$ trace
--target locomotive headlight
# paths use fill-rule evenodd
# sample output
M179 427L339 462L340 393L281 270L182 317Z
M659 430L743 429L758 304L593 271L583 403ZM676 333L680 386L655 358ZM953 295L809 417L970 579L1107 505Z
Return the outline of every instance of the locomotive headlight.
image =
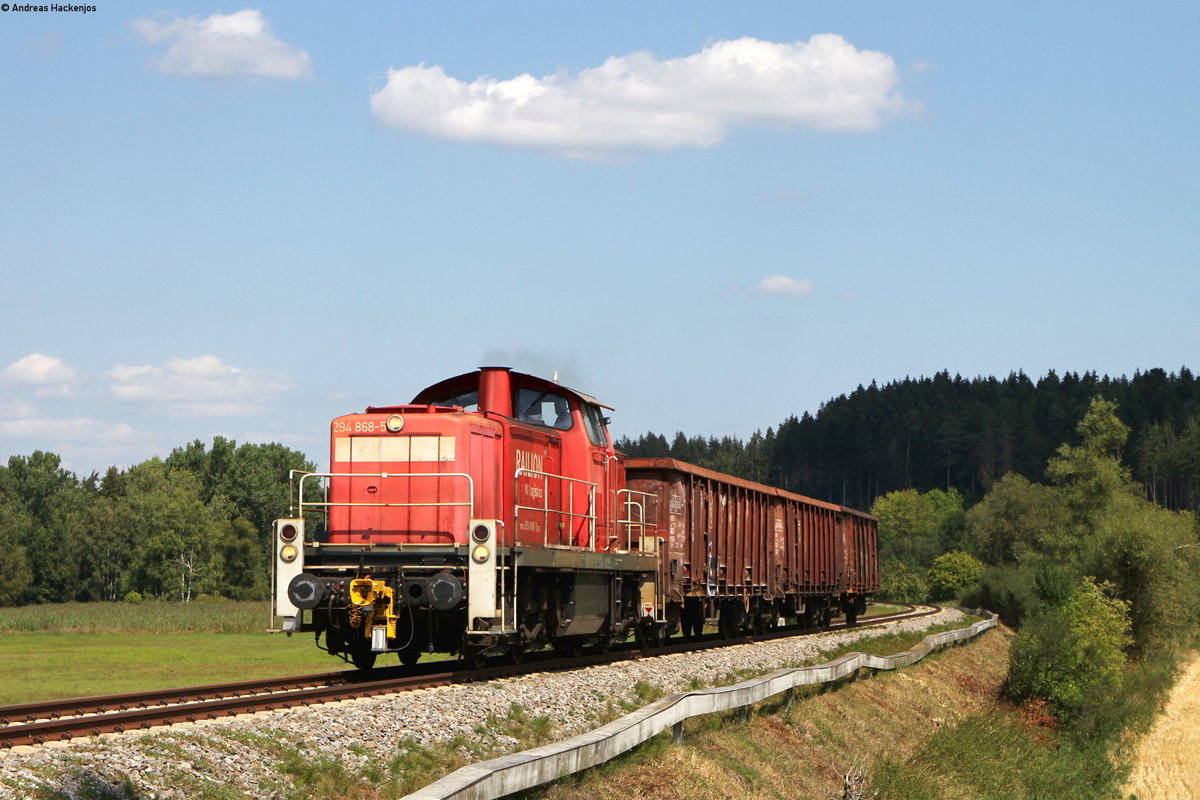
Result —
M298 551L295 545L287 544L280 549L279 554L281 560L286 563L294 562L298 555Z
M404 422L403 418L397 414L393 414L387 418L385 425L387 430L393 433L397 433L403 428Z
M478 545L472 549L472 557L476 563L486 563L490 555L489 549L484 545Z

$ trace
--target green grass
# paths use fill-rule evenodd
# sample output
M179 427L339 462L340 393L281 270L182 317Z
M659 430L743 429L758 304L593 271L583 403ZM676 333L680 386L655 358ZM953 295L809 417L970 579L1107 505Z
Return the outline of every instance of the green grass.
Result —
M1073 800L1090 800L1113 796L1123 773L1112 764L1106 743L1087 744L1059 734L1044 734L1045 742L1029 735L1012 710L997 709L968 717L963 722L937 730L921 751L907 760L883 759L873 783L875 789L890 800L945 800L966 796L983 800Z
M144 633L187 632L228 633L260 633L271 627L270 604L266 601L198 601L186 604L174 602L112 603L54 603L13 608L0 608L0 633L39 632L84 633Z
M344 669L344 662L315 648L311 634L267 634L269 605L264 602L194 602L190 604L148 602L139 604L111 603L69 603L0 609L0 706L56 698L118 693Z
M343 662L315 648L310 635L298 635L289 639L281 634L130 633L98 634L26 633L0 636L0 706L56 698L118 693L337 670L345 667Z

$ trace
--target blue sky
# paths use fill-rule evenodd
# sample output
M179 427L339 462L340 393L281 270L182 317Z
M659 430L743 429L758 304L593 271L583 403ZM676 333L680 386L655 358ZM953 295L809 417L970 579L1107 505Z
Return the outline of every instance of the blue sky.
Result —
M428 383L490 363L550 374L615 406L613 432L747 436L863 384L948 371L966 376L1195 367L1200 338L1197 129L1200 104L1199 10L1187 3L964 2L558 3L436 3L185 5L97 0L91 12L0 11L0 457L50 449L79 473L132 464L192 440L280 441L325 463L329 419L374 404L405 402Z

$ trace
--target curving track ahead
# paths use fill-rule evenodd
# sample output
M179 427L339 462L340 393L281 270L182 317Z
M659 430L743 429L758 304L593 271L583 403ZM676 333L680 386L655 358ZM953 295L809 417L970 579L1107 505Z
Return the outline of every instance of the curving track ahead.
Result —
M713 634L684 638L650 650L627 644L606 653L591 653L568 658L549 652L532 653L522 665L502 664L495 658L483 669L471 670L461 661L432 662L414 667L390 667L364 672L356 670L144 692L0 706L0 748L41 744L106 733L121 732L271 710L283 709L459 683L481 681L535 672L560 671L636 658L710 649L729 645L847 629L843 623L815 630L800 631L786 626L760 635L729 639ZM909 606L903 613L861 616L858 627L931 615L941 610L938 606Z

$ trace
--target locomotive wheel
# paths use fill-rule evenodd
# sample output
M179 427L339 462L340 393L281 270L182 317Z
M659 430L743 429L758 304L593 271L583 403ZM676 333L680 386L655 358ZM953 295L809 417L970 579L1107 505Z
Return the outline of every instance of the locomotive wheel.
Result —
M373 668L375 664L377 653L368 647L355 647L351 655L351 660L355 667L361 670L368 670Z
M470 669L475 670L483 669L486 664L487 656L487 651L483 649L473 647L465 649L462 654L462 660L467 664Z
M572 658L578 658L582 655L584 644L582 637L576 636L572 636L557 640L553 646L554 651L562 656L568 656Z

